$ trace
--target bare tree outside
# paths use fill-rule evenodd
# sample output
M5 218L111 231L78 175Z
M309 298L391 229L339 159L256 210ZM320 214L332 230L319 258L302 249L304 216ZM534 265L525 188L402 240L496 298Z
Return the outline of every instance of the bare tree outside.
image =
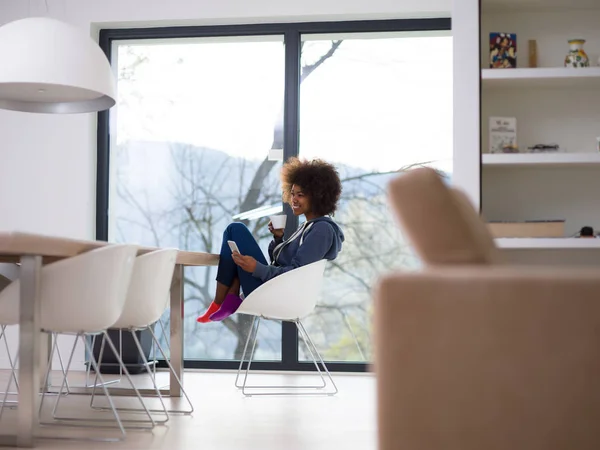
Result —
M144 140L124 138L113 151L113 201L119 205L112 219L114 239L121 241L137 241L158 246L173 245L183 249L219 253L223 231L234 215L265 205L276 205L281 202L279 174L281 163L263 158L232 155L217 148L199 146L177 141ZM335 219L343 229L346 239L339 257L327 265L324 290L315 312L307 321L309 330L326 359L348 361L369 361L372 353L371 333L371 287L378 276L393 268L411 269L419 264L395 224L387 202L386 187L389 180L398 173L431 162L425 160L379 171L337 163L343 183L342 199ZM252 319L242 315L235 315L220 323L203 325L195 322L196 317L205 311L214 296L216 268L188 268L185 273L185 309L184 328L187 359L235 359L240 358ZM119 48L119 106L134 111L145 111L136 126L152 135L162 120L167 120L178 102L172 98L154 98L152 108L148 108L144 90L139 88L137 82L152 67L153 47L141 45L124 45ZM334 59L343 57L345 41L332 40L310 52L306 47L312 43L303 43L304 58L301 75L301 86ZM277 358L280 351L281 323L270 322L262 328L257 345L257 357ZM265 251L271 236L267 229L268 217L244 222ZM283 108L279 107L272 129L271 149L283 149ZM148 187L139 181L149 176L139 165L151 158L161 167L160 173ZM173 66L185 66L187 60L183 57L170 61Z

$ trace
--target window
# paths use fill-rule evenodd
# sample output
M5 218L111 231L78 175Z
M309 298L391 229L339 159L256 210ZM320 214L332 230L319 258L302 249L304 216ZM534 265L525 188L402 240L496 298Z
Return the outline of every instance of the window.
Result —
M99 114L97 238L218 253L224 228L232 220L244 220L265 250L271 237L266 228L268 211L282 211L279 172L282 162L267 159L269 149L284 149L284 156L319 157L335 163L343 179L344 194L335 218L342 226L346 236L343 253L327 267L325 288L314 314L306 320L307 328L333 370L364 370L371 357L371 284L381 273L396 267L411 268L418 264L396 227L385 197L386 182L398 171L416 164L429 164L452 174L452 62L448 19L397 20L399 21L103 30L100 43L109 56L118 76L118 105L110 111ZM219 323L197 324L194 319L207 308L214 294L216 267L188 269L185 273L185 366L233 368L242 351L251 321L238 315ZM269 322L261 325L256 357L257 367L301 370L310 368L293 324Z
M326 360L370 362L371 356L371 287L379 275L391 269L415 267L418 263L400 234L388 206L385 188L391 176L414 165L429 164L450 174L452 165L452 42L447 33L398 32L315 35L303 36L302 49L303 78L300 87L300 156L310 158L319 157L335 163L343 180L343 193L336 219L344 231L346 238L343 250L337 259L328 265L323 296L314 313L305 324Z
M265 149L282 147L282 110L284 90L284 49L282 37L223 38L175 39L152 41L114 42L114 62L118 75L118 113L114 122L116 128L115 145L110 148L112 173L109 209L109 238L120 242L136 242L156 246L173 246L194 251L219 252L222 232L236 214L271 204L280 205L280 185L277 175L279 163L264 161ZM185 272L185 354L188 359L219 360L240 358L250 324L249 320L234 320L200 326L194 320L210 305L215 287L215 268L188 268ZM261 330L258 358L281 360L281 326L269 324ZM267 249L269 239L265 231L268 219L262 218L248 223L258 241ZM273 166L264 179L253 180L260 166ZM261 185L261 195L254 197L250 187L253 182Z

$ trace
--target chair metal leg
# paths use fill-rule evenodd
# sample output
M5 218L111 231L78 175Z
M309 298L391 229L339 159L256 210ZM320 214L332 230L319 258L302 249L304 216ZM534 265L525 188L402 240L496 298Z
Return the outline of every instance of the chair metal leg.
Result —
M92 393L92 399L95 394L95 389L98 385L98 378L96 375L93 384L89 384L89 375L91 368L91 364L88 364L86 371L86 381L84 387L89 388L93 388ZM102 339L101 346L98 359L98 365L101 366L105 347L105 339L103 335ZM105 381L105 385L117 384L122 381L122 370L119 366L119 378L114 380ZM92 338L91 348L94 349L95 342L97 335L94 335ZM122 344L121 333L120 335L120 351L119 355L123 354L122 353Z
M143 363L149 376L154 388L156 395L161 403L162 409L149 409L150 412L155 412L160 413L165 415L166 419L161 421L156 421L156 423L162 424L167 422L169 419L168 411L163 400L163 398L157 385L155 379L152 375L149 363L144 353L140 342L136 334L136 330L129 330L131 333L134 341L136 345L138 351L143 360ZM116 408L120 411L140 412L144 412L144 410L137 408ZM97 407L93 405L93 396L90 405L94 409L104 410L108 408L102 407Z
M124 374L140 403L142 407L142 409L138 411L147 414L148 420L136 419L123 419L122 422L131 423L150 423L151 427L154 427L157 423L164 424L168 419L168 414L166 419L161 421L156 421L147 407L139 391L135 385L130 375L128 370L123 362L121 356L114 345L106 330L103 333L103 343L106 342L115 356L122 369ZM96 370L96 376L100 379L100 383L97 385L102 385L102 389L106 389L106 385L103 381L99 370ZM103 409L101 408L97 408L93 406L93 397L96 387L96 383L92 390L91 406L95 409ZM127 428L135 428L148 429L148 427L132 427L128 426Z
M11 407L15 407L18 403L18 401L8 401L8 395L18 395L18 380L16 374L15 368L16 362L13 362L8 344L5 333L6 325L2 325L0 328L0 337L4 342L4 344L8 360L11 370L11 376L15 384L16 392L10 392L10 382L6 389L8 390L4 394L3 405L4 406L5 404ZM0 416L1 418L1 411Z
M358 351L362 359L366 361L366 359L362 348L350 322L348 318L348 315L342 310L340 310L340 313L344 321L354 340Z
M3 339L5 347L7 354L8 361L11 368L15 367L15 365L12 360L10 351L6 337L5 333L7 325L1 325L0 339ZM14 380L17 391L18 391L18 381L15 373L14 378Z
M42 397L40 402L39 411L39 416L41 417L42 410L45 398L48 395L62 395L62 389L58 393L54 393L50 394L47 389L42 389ZM66 389L65 395L68 395L70 393L69 386L67 378L67 372L63 366L61 360L61 366L63 378L62 382ZM54 338L52 348L49 357L49 361L52 362L55 352L58 352L58 342L54 333L53 332ZM52 367L51 363L47 364L46 372L44 378L43 386L50 386L48 384ZM70 355L69 360L71 360L73 356L76 347L77 339L75 339Z
M171 413L191 414L195 411L192 403L183 387L182 383L180 379L175 372L173 367L163 348L159 342L154 331L152 327L149 327L148 330L149 330L156 345L164 359L167 364L172 376L174 377L179 387L189 406L189 410L167 410Z
M4 392L2 404L0 411L0 419L2 415L4 406L14 407L18 406L18 401L7 401L8 395L18 395L19 389L18 380L16 374L16 368L19 357L19 353L18 350L14 361L11 359L10 350L7 343L5 333L6 325L0 327L1 328L0 335L0 339L4 337L6 352L7 350L7 355L11 369L11 373L6 391ZM43 386L48 386L48 381L51 369L51 364L48 364L46 372ZM56 339L52 347L49 357L49 361L52 361L54 353L58 350ZM51 395L45 388L42 392L42 403L45 395ZM14 392L10 392L11 385L14 380L16 391ZM61 361L61 371L64 377L65 373L65 369ZM67 383L67 394L69 394L69 387ZM40 405L40 412L41 410L41 403Z
M295 322L299 331L301 330L303 334L303 338L310 352L317 370L321 373L318 366L315 356L317 356L332 385L334 389L333 392L325 393L328 395L335 395L338 391L337 385L335 383L321 355L302 322L299 320ZM314 353L310 350L310 346L312 346ZM324 383L326 381L323 379ZM322 373L321 376L323 378Z
M63 377L66 377L65 367L63 361L58 343L58 334L53 332L53 346L52 355L53 355L55 349L58 356L60 366ZM66 386L67 394L70 394L70 386L68 380L66 380ZM49 361L48 367L50 370L52 366L53 356L50 356ZM44 386L49 386L47 379Z
M57 412L60 401L60 395L56 402L53 409L53 419L60 422L63 425L70 422L112 422L112 419L97 419L79 418L59 416ZM92 353L90 351L90 362L99 379L98 387L101 387L106 396L110 406L110 410L115 414L117 410L109 393L107 387L100 372L98 364ZM119 419L119 424L128 423L134 423L141 424L136 426L128 425L124 428L132 429L150 430L154 427L155 423L149 411L147 413L148 420L136 419ZM128 379L143 406L145 406L142 399L129 376L128 372L124 371ZM85 336L80 335L88 352L91 347ZM116 352L109 337L106 335L108 343L112 350ZM107 426L94 425L92 428L107 428ZM69 424L69 426L86 426L82 425ZM60 393L64 388L64 380L61 388ZM70 367L70 362L67 368L67 371ZM46 424L52 425L55 423L47 423ZM119 362L121 358L117 356Z
M57 417L56 412L62 395L60 395L65 388L66 380L71 366L77 339L76 339L67 364L66 373L62 381L61 387L54 406L53 415L58 422L41 422L41 425L68 426L71 427L96 428L108 428L107 426L97 425L90 425L89 422L102 422L107 420L75 418ZM125 440L126 433L125 429L112 400L106 386L102 383L102 388L111 408L115 421L120 432L119 438L79 438L57 437L52 437L52 439L81 440L87 440L107 442L112 442ZM87 351L91 351L89 344L83 333L78 333L75 338L81 338ZM98 374L99 370L97 364L92 352L90 352L90 361L94 369ZM87 424L75 423L75 421L88 422ZM101 382L103 381L100 375Z
M246 388L251 388L251 386L247 386L247 381L251 365L255 350L258 334L261 319L262 318L258 317L256 328L256 330L254 334L253 341L244 377L242 388L242 393L247 396Z
M252 337L255 333L256 328L255 325L257 322L257 316L253 316L253 320L250 328L248 334L243 352L243 353L240 359L240 364L236 376L235 385L239 390L243 385L239 384L239 379L245 359L247 352L248 345Z
M8 384L5 392L4 393L3 400L0 406L0 421L4 410L4 408L7 404L7 399L11 386L13 380L17 381L16 380L15 369L19 358L19 354L17 351L17 354L15 358L14 364L11 369L11 375L10 375Z
M337 387L318 350L314 344L300 320L294 322L307 347L309 353L321 379L321 385L248 385L247 381L250 370L251 363L254 355L258 333L258 327L261 322L258 322L251 351L242 386L242 392L245 396L292 395L335 395L338 391ZM333 388L332 391L311 392L310 390L322 390L327 387L327 382L324 375L319 366L317 359L321 364ZM292 391L285 392L284 389L299 390L309 390L309 392ZM256 390L266 390L272 392L261 392ZM237 385L237 377L236 379L236 387Z
M92 404L94 399L96 389L99 385L98 384L98 378L97 373L94 379L94 383L90 385L89 381L88 374L86 374L86 379L85 388L92 388L91 399ZM98 360L98 363L101 368L102 365L102 361L104 353L106 340L103 334L102 338ZM119 369L120 375L118 379L106 381L104 382L106 385L117 384L122 381L122 369L120 366ZM92 343L91 348L93 348L95 343L96 335L92 339ZM122 347L120 344L119 356L122 355ZM92 365L88 365L88 369L90 369Z
M78 338L82 335L81 334L77 334L72 347L67 364L66 370L61 381L61 385L58 394L59 397L66 385L66 382L76 347ZM46 395L46 392L42 392L42 397L40 403L40 418L41 416L41 411L42 411ZM57 398L54 407L54 411L56 410L59 402L60 402L60 398ZM45 377L49 377L50 370L48 370ZM50 369L50 367L47 368Z
M158 342L158 339L153 339L152 342L153 365L153 374L156 379L157 357L157 351L156 342ZM162 334L165 338L166 346L168 349L170 345L169 339L169 335L166 331L162 318L160 318L157 322L159 325L161 329Z

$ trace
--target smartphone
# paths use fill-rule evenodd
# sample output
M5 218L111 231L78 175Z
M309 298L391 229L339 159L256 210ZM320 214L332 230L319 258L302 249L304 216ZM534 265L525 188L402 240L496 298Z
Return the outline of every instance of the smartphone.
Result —
M240 253L239 249L237 246L236 242L231 240L228 240L227 242L233 254L233 252L235 252Z

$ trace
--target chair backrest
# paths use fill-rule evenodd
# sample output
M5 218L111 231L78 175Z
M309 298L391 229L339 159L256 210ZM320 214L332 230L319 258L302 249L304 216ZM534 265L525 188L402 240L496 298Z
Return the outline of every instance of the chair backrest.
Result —
M122 313L138 247L133 245L118 245L110 245L47 265L42 268L41 281L41 327L47 330L60 332L101 331L111 326ZM16 280L0 293L0 321L7 323L18 323L19 311L20 280Z
M301 319L309 314L314 310L323 282L326 260L321 260L316 262L291 270L271 279L260 286L245 298L237 312L281 320L292 320Z
M432 168L418 168L405 173L392 180L389 185L390 202L396 213L401 226L405 234L410 240L416 252L425 264L433 265L440 264L495 264L503 261L500 251L495 245L492 235L466 195L457 189L446 186L441 177Z
M156 322L162 315L169 305L169 293L178 251L177 249L162 249L141 255L136 258L126 301L121 316L110 328L139 328L146 327Z

